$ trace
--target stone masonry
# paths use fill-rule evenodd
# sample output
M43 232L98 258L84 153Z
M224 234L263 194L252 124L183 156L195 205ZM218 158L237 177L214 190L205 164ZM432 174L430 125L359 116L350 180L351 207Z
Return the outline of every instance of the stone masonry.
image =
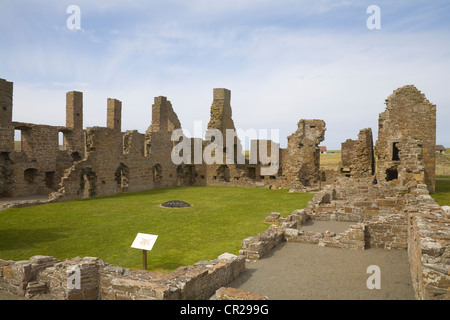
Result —
M245 269L245 257L224 253L214 260L210 261L201 261L192 266L181 267L168 274L122 268L108 264L97 258L93 257L77 258L60 261L52 257L44 256L35 256L25 261L10 261L0 260L0 289L33 300L205 300L213 296L217 290L227 285L239 276ZM73 277L77 274L78 278Z
M204 157L196 162L193 151L191 159L180 164L174 164L171 157L176 141L172 141L172 134L177 130L182 130L182 126L169 100L165 97L156 97L152 106L151 124L145 134L133 130L122 132L121 126L123 103L116 99L108 98L106 104L107 126L83 128L83 93L75 91L66 93L66 126L39 125L12 121L12 111L13 83L0 78L0 108L0 197L22 197L34 195L49 195L49 201L61 201L114 194L120 192L136 191L178 185L225 185L318 190L319 186L319 161L318 144L324 139L325 123L320 120L301 120L297 132L292 135L287 149L280 149L279 145L269 140L252 140L250 154L258 156L249 159L244 156L232 117L230 89L214 89L211 115L205 139L183 137L191 142L191 149L200 148L202 155L217 142L206 138L213 129L223 134L223 143L219 151L224 155L213 163L206 163ZM267 162L259 153L261 146L266 146L268 155L279 160L275 163ZM21 133L20 150L14 147L14 131ZM278 164L278 170L267 175L262 168ZM224 145L229 134L235 135L230 146ZM63 134L63 146L58 145L58 137Z
M12 121L13 84L0 78L0 197L16 197L40 194L49 195L49 199L38 203L84 198L177 185L221 185L286 188L296 191L318 191L305 209L296 210L286 217L274 212L265 219L272 225L263 233L244 239L238 256L225 253L212 261L201 261L192 266L182 267L168 274L132 270L110 265L97 258L89 257L60 261L52 257L35 256L25 261L0 261L0 289L31 299L89 300L192 299L233 299L232 295L265 299L259 295L228 291L225 287L245 270L245 261L263 258L282 241L300 242L329 247L362 250L373 248L408 250L412 280L417 299L450 299L450 208L437 205L429 194L435 190L436 142L436 109L415 86L405 86L394 91L386 101L387 108L379 117L379 135L374 149L371 128L361 130L357 140L348 140L342 144L342 164L332 183L325 183L319 165L320 158L318 145L324 140L325 124L322 120L300 120L296 132L289 136L287 148L281 149L270 140L252 141L249 157L236 161L242 148L238 137L233 137L231 145L223 145L218 149L217 140L182 137L192 149L211 150L220 155L224 163L189 162L174 164L171 157L175 144L171 134L183 128L167 97L156 97L152 106L152 121L145 135L134 130L121 132L122 101L107 99L107 127L83 128L83 93L69 91L66 96L66 126L39 125ZM225 136L236 129L232 119L231 92L226 89L215 89L207 135L216 130ZM304 232L301 227L309 219L354 222L344 233L323 232ZM278 172L265 176L262 169L270 165L259 154L260 147L267 147L267 157L278 151ZM74 271L78 272L81 286L75 289L69 284ZM20 151L14 144L14 130L21 131ZM63 133L64 146L58 146L58 134ZM228 149L233 149L233 159L229 159ZM377 184L372 183L374 175L379 179ZM20 206L34 203L23 202Z
M435 191L436 143L436 106L430 103L420 91L412 85L408 85L394 91L386 100L387 110L379 115L379 131L375 149L377 157L377 173L378 180L399 180L402 185L426 183L430 192Z
M368 128L360 131L357 140L348 139L346 142L342 143L341 150L341 156L342 158L340 172L346 176L363 177L372 176L375 171L375 161L373 147L372 129Z

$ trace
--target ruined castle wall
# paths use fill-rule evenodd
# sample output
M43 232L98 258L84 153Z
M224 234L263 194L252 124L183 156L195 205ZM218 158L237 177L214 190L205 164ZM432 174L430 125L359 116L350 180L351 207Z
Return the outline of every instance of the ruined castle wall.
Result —
M2 80L0 94L3 105L0 130L4 130L0 162L0 193L4 196L22 196L38 194L51 194L52 201L92 197L124 192L179 185L221 185L278 188L292 188L304 191L308 188L319 189L319 150L317 146L323 138L325 124L319 120L301 120L297 131L294 135L298 141L292 142L290 148L279 151L277 163L267 164L258 152L259 144L253 152L257 154L256 164L242 156L242 145L236 134L232 115L230 90L221 88L213 90L213 100L207 134L217 129L224 139L219 151L223 153L216 163L210 164L205 162L203 151L212 144L210 139L191 139L201 147L202 162L195 162L193 151L191 163L173 164L171 153L177 142L172 141L172 132L181 128L181 124L169 100L161 96L154 99L151 124L144 135L134 131L121 132L122 102L111 98L107 100L107 116L106 127L83 128L83 93L75 91L66 93L66 125L58 127L12 122L12 83ZM21 151L14 151L14 129L22 131ZM269 160L273 158L273 144L269 141L260 141L267 144ZM233 130L232 146L227 145L227 130ZM271 165L278 169L267 173L263 169ZM59 146L59 133L63 133L63 145ZM229 156L232 150L235 156Z
M119 192L138 191L152 188L153 186L150 162L144 156L145 136L135 131L129 131L122 133L111 128L101 127L86 128L87 154L85 159L74 164L70 169L66 171L66 175L63 179L62 184L61 196L65 199L75 199L78 197L86 198L98 196L114 194Z
M397 183L392 183L383 182L377 185L370 185L369 179L365 182L357 181L352 178L341 178L336 185L331 185L326 187L314 197L305 210L308 217L317 220L356 221L364 227L364 248L402 249L408 251L412 280L417 299L441 299L450 296L450 208L437 205L430 195L425 184L419 184L413 187L406 188ZM324 235L315 235L294 233L290 232L287 237L291 241L315 243L326 240L331 241Z
M152 184L151 182L152 178L151 169L147 159L145 157L145 152L144 148L145 144L145 135L134 130L132 131L128 131L123 134L123 154L120 158L120 163L116 168L115 176L117 187L120 192L135 191L139 191L151 188Z
M285 178L285 184L291 186L291 188L303 190L319 185L320 177L319 171L320 169L320 151L318 145L324 140L325 124L324 120L300 120L298 124L298 129L292 135L288 137L288 144L287 151L282 153L282 160L283 174Z
M426 189L426 185L419 185L419 187L412 192L415 196L415 203L412 202L407 208L408 214L408 250L412 279L417 299L421 300L450 298L450 207L440 207L429 195Z
M216 129L221 131L226 140L226 129L235 129L234 123L232 119L231 98L231 91L227 89L219 88L213 89L213 102L210 111L210 120L208 124L208 129Z
M111 128L98 127L86 128L86 135L87 147L86 145L87 154L86 158L87 160L84 164L85 169L89 168L89 177L84 177L86 188L89 184L93 193L89 196L100 196L113 194L117 192L117 183L115 179L115 172L119 165L119 159L122 152L122 136L120 132Z
M11 167L11 154L14 150L14 127L12 124L13 91L13 83L0 78L0 196L12 196L14 189L14 172Z
M0 152L14 152L14 128L12 124L13 93L13 83L7 81L3 79L0 79Z
M63 134L63 149L72 156L74 161L78 161L85 157L85 145L86 145L83 126L83 92L72 91L66 93L66 127L60 129Z
M349 139L347 140L341 144L341 163L342 167L352 167L354 163L358 156L356 152L356 145L358 141Z
M0 104L2 104L2 114L0 128L3 132L0 139L2 158L0 170L0 186L2 186L1 192L3 196L11 197L26 196L38 194L48 194L58 189L58 184L65 170L72 161L71 156L60 150L58 140L58 134L67 128L44 125L39 125L12 121L12 96L13 84L0 79ZM14 147L14 129L21 132L20 150L15 150ZM73 122L75 128L77 124Z
M59 128L53 126L29 124L25 123L13 122L14 127L18 130L21 130L21 151L17 151L10 154L12 161L10 167L14 172L14 185L10 194L12 196L25 196L37 194L45 195L56 190L64 170L63 166L67 166L71 161L70 156L66 153L60 150L58 144L58 136Z
M171 152L175 144L172 140L172 132L177 129L181 129L181 125L175 112L174 112L171 104L166 97L156 97L152 106L152 122L145 135L145 154L150 162L151 172L151 182L153 187L163 187L176 185L177 181L176 172L176 167L171 158Z
M369 128L363 129L359 132L357 141L349 139L341 145L341 173L346 176L361 177L366 177L374 174L374 158L373 143L372 130Z
M308 205L305 211L310 218L316 220L325 220L359 222L364 224L365 236L365 244L366 248L400 249L407 249L407 227L408 223L407 218L407 214L404 208L406 201L404 197L407 191L403 189L397 189L390 184L386 183L375 185L371 185L369 178L364 182L359 182L351 178L342 178L334 185L326 186L322 191L318 193Z
M379 128L375 151L378 158L377 163L377 174L378 180L399 180L404 186L417 180L417 183L425 182L431 192L435 190L435 177L436 155L435 149L436 141L436 106L430 103L420 91L410 84L396 90L386 99L386 110L379 117ZM405 162L409 158L414 158L413 164ZM417 149L422 150L417 153Z

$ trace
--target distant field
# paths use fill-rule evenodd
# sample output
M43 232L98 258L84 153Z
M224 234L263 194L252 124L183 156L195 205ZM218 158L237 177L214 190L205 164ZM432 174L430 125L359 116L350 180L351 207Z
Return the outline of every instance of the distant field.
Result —
M436 174L438 177L442 177L447 176L445 177L450 177L450 149L447 149L446 153L445 155L437 154Z
M327 152L329 153L327 154L321 154L320 157L320 164L321 168L326 170L329 169L339 170L339 166L341 159L341 150L331 150Z

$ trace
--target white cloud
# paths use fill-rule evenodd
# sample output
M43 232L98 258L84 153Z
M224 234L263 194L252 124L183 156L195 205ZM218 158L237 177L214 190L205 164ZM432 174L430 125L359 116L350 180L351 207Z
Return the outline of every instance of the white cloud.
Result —
M347 138L355 138L360 128L371 127L376 133L378 116L384 109L384 100L394 89L407 84L415 84L438 108L438 137L445 137L442 143L450 145L450 132L444 122L449 116L450 99L447 94L446 71L450 69L448 35L445 28L441 32L399 33L394 27L414 22L415 17L398 21L383 19L382 30L377 33L365 29L365 10L361 11L362 28L344 30L334 28L333 20L319 28L309 28L302 19L324 14L331 18L334 12L344 14L349 9L364 5L351 1L285 1L253 0L220 2L203 0L155 2L134 1L130 2L116 1L78 1L83 13L92 24L84 25L85 30L78 34L59 29L53 24L55 34L44 34L42 38L29 43L25 36L12 44L11 52L0 53L7 66L0 66L0 77L18 75L7 80L16 82L15 109L15 120L33 122L64 123L65 91L78 90L85 92L85 122L87 126L106 124L106 98L117 98L123 102L123 128L144 132L151 121L151 105L155 96L164 95L171 100L183 126L192 131L194 121L208 122L213 88L224 87L232 90L233 115L236 126L243 128L281 128L281 142L296 129L297 122L303 118L318 118L327 121L326 143L337 149ZM299 16L299 25L285 25L281 21L267 19L278 15ZM116 18L122 10L124 16L117 25L113 19L105 25L108 16ZM394 12L413 4L403 2L390 9ZM432 19L433 12L421 15L422 19ZM37 104L47 117L33 110ZM43 83L35 88L26 85L34 82ZM385 1L382 13L388 12ZM94 25L96 14L101 21ZM172 10L166 10L168 5L173 5Z

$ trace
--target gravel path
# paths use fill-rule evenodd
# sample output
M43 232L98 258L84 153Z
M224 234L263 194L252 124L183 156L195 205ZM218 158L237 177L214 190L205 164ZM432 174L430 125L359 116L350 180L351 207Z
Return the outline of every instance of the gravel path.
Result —
M228 286L265 295L271 300L397 300L415 300L411 278L407 252L398 250L371 249L367 250L356 250L322 247L310 244L292 243L281 243L266 257L261 260L248 263L246 271L237 279ZM316 222L302 227L302 230L317 231L323 232L327 230L335 232L342 232L350 225L355 223L327 222ZM367 268L372 265L377 265L380 269L380 275L381 289L368 289L366 282L373 272L367 274Z

